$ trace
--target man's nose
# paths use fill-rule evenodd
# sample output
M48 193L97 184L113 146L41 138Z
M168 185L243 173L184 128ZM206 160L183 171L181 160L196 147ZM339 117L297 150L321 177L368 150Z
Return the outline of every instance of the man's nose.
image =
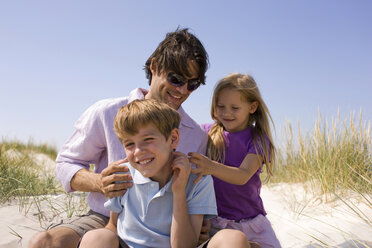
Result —
M188 90L187 87L188 83L185 83L184 85L177 87L176 86L177 91L184 95L188 94Z

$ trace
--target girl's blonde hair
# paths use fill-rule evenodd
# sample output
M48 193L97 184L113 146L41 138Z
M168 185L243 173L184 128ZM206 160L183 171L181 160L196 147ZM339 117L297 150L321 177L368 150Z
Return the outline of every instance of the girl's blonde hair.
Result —
M216 107L218 102L218 98L222 90L227 89L235 90L239 92L242 100L250 103L255 101L259 104L255 113L250 115L247 128L250 126L254 128L252 135L253 140L256 151L258 150L263 151L263 158L266 165L267 176L265 182L269 179L272 174L275 161L275 157L276 149L273 142L270 126L270 122L274 125L268 109L262 97L255 81L250 75L244 74L232 73L227 76L218 82L214 90L211 109L211 116L215 123L211 128L207 147L207 156L213 160L224 163L225 159L225 141L223 133L224 129L222 123L217 119L216 112ZM266 143L268 138L269 144Z

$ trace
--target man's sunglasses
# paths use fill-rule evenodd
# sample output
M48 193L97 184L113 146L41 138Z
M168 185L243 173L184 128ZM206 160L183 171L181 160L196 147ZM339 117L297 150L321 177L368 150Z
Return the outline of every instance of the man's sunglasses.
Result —
M193 79L187 80L183 77L173 72L169 72L167 77L167 81L171 84L176 87L180 87L187 83L187 87L188 91L193 91L197 89L200 85L201 84L200 79Z

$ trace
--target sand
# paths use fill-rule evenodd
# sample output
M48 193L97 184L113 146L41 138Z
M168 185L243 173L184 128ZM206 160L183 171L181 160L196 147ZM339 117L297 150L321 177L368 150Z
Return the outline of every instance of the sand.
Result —
M284 248L335 247L372 247L372 195L365 195L364 198L357 194L350 193L348 197L333 200L322 197L314 197L305 190L306 184L291 184L280 183L263 187L261 192L268 218L271 222L279 240ZM78 214L86 211L85 198L83 194L63 195L51 195L11 201L0 206L0 248L15 248L26 247L31 237L38 232L44 230L52 222L57 222L61 219L73 213ZM39 159L46 169L46 173L52 171L54 161L50 161L45 157L35 155L35 159Z
M277 185L264 186L261 193L269 219L283 247L304 247L308 248L313 247L372 247L372 210L371 205L366 204L366 200L362 199L356 195L349 198L346 203L340 200L325 202L325 199L311 197L305 190L302 184L291 185L282 183ZM78 195L70 196L58 195L38 198L42 212L41 216L35 203L29 208L24 208L14 201L0 207L0 244L0 248L11 248L26 247L30 238L36 233L45 229L51 221L56 221L66 216L65 210L71 210L69 206L83 205L79 203L84 200ZM371 196L367 196L370 202ZM80 208L80 212L85 210ZM363 245L358 241L363 241Z

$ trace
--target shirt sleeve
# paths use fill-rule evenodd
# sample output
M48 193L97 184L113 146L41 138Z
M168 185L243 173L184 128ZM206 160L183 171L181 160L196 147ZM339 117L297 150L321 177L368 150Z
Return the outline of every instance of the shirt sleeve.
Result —
M205 155L206 155L207 149L208 136L207 133L202 133L201 141L199 146L197 152L202 154Z
M188 214L201 214L208 218L211 218L217 215L217 211L215 195L212 177L208 175L202 178L195 186L194 184L194 190L187 197ZM195 180L195 175L190 175L189 183L193 184L194 178Z
M120 213L122 211L123 207L121 204L121 198L123 197L113 197L115 198L111 198L104 203L104 207L107 209L116 213Z
M106 144L105 133L100 114L101 114L102 110L99 103L96 103L86 110L75 124L75 130L73 134L63 146L58 155L56 161L56 175L66 192L70 192L74 191L71 187L70 183L72 178L76 173L78 171L82 169L89 169L90 164L96 164L99 160L106 148Z
M260 137L257 137L256 145L255 147L255 142L252 140L249 145L248 148L248 152L246 153L260 154L260 155L264 154L263 149L263 145L262 141ZM267 149L269 150L270 146L270 140L265 135L265 140Z

